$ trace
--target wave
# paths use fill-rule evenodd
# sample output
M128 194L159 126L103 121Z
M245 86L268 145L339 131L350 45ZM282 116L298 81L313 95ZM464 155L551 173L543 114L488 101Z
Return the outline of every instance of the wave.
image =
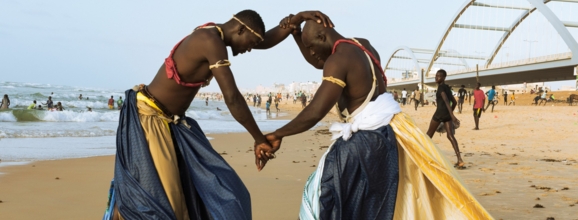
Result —
M196 120L234 120L234 119L230 114L228 111L219 111L209 110L205 111L199 110L190 110L186 112L186 116L190 117Z
M9 129L0 131L0 138L42 138L65 137L90 137L113 136L117 135L115 130L105 130L98 128L93 128L88 130L35 130L31 129L17 130L13 130Z
M0 112L0 122L16 122L17 120L16 118L11 111L7 111L5 112Z
M13 116L18 122L29 121L39 121L62 122L93 122L114 121L118 121L119 115L119 111L103 112L86 112L62 111L31 110L20 109L16 109L11 112ZM7 113L2 113L0 120L5 121L14 121L11 117L7 116L3 116Z

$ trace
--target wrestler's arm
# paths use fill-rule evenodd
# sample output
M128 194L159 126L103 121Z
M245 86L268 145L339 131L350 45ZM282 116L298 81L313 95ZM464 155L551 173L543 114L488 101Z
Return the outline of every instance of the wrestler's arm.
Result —
M296 33L292 34L295 41L300 50L300 51L307 62L317 69L323 69L324 65L324 62L310 55L310 49L306 47L305 46L302 41L302 36L300 30Z
M342 87L334 83L324 80L308 106L304 108L298 116L283 127L275 131L272 135L279 139L306 131L311 128L321 120L332 108L339 99L343 91ZM345 82L347 71L340 65L346 57L337 57L333 56L328 59L323 72L323 77L333 77L341 80ZM276 147L273 142L274 147Z
M308 20L312 20L317 19L318 23L322 23L326 26L334 26L330 19L324 14L318 11L304 11L294 15L290 15L282 19L279 25L273 28L266 32L264 37L264 41L255 46L253 49L263 49L261 50L269 49L275 46L287 38L295 28L301 25L304 21Z
M259 49L264 50L269 49L275 46L287 38L292 31L294 29L290 28L282 28L279 26L277 26L265 32L264 41L256 45L253 49Z
M212 69L212 73L222 91L224 100L232 115L238 122L244 126L258 144L266 142L264 137L257 125L250 111L244 98L238 89L233 75L231 69L227 66L223 66ZM211 65L223 60L228 60L228 56L226 47L223 41L217 38L208 38L203 45L206 52L205 56Z

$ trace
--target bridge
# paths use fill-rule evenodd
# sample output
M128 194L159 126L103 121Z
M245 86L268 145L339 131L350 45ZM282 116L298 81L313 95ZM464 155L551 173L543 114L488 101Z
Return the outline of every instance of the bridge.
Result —
M425 86L436 87L435 74L440 68L447 71L446 83L451 86L465 85L469 88L473 88L478 79L484 86L567 80L577 79L575 72L578 65L578 0L467 0L456 13L447 26L436 47L432 49L415 48L401 45L391 52L384 68L388 79L388 90L414 89L423 82ZM415 33L426 36L428 33Z

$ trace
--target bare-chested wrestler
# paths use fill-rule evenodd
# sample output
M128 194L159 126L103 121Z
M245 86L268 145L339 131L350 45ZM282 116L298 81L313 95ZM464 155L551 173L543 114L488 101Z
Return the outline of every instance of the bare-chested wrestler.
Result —
M126 99L121 111L119 126L117 133L117 150L114 179L111 189L108 209L104 219L161 219L174 220L197 219L251 219L251 203L249 193L238 175L212 147L196 121L184 115L201 87L207 86L214 77L220 88L227 106L233 117L246 128L255 141L256 165L260 171L271 156L271 147L257 125L242 95L239 91L232 73L226 47L231 47L234 56L256 49L267 49L273 47L288 36L292 30L287 28L276 27L266 32L262 19L254 10L244 10L234 15L232 19L222 24L208 23L197 28L174 47L151 83L126 91ZM303 12L296 15L291 25L299 25L303 20L314 19L327 25L329 19L319 12Z
M308 20L301 33L300 28L295 28L293 36L306 61L318 69L323 69L322 83L312 100L295 119L266 137L277 151L284 137L298 134L309 129L323 119L336 103L341 120L330 127L334 142L320 160L318 168L308 180L306 184L301 206L300 219L448 219L489 218L488 214L455 177L456 171L428 137L416 127L409 116L401 112L401 108L390 93L386 93L386 78L381 68L379 55L368 40L360 38L346 39L332 28L328 28ZM442 208L437 204L448 204Z

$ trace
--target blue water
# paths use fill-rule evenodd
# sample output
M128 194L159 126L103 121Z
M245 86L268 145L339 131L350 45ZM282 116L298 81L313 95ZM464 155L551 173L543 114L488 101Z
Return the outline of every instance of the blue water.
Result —
M120 110L108 110L107 102L111 95L116 99L120 96L124 96L124 91L105 89L30 83L0 82L0 95L8 94L11 102L10 109L0 111L0 162L42 160L69 158L74 158L115 154L115 138ZM246 132L245 128L234 120L223 101L210 100L208 106L200 98L192 103L186 114L196 120L207 135L218 133ZM259 108L250 107L259 127L263 132L272 131L286 124L288 120L272 120L285 113L269 115ZM61 112L41 110L23 110L35 100L39 104L47 102L48 96L52 96L54 103L61 102L65 110ZM92 108L92 112L87 112L87 107ZM81 93L83 97L82 101L78 98Z

